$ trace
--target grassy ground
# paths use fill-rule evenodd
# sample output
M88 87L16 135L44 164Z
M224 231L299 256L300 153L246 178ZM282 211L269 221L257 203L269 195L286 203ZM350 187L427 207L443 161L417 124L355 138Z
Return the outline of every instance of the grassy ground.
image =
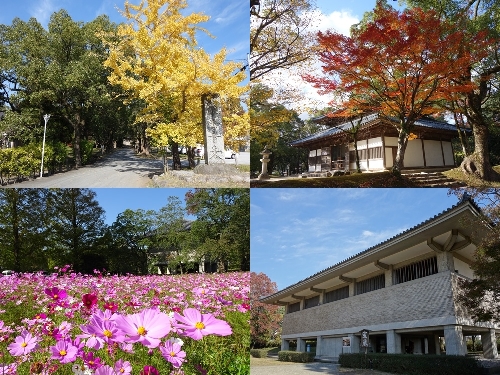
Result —
M471 187L489 187L500 188L500 182L486 182L480 179L473 176L468 176L464 174L462 170L459 167L442 173L447 177L451 178L464 183ZM500 165L493 168L496 172L500 174Z
M279 188L283 187L298 188L306 187L309 188L348 188L363 187L367 188L400 187L415 187L417 186L405 177L397 177L388 172L381 172L377 173L358 173L342 176L335 176L323 178L299 178L279 179L272 176L270 180L264 181L251 181L250 187L274 187Z

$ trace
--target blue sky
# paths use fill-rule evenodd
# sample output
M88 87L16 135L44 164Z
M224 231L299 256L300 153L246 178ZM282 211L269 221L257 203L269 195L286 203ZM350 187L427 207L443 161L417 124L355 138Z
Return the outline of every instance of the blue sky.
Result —
M231 51L227 59L246 61L249 50L249 10L247 1L219 0L188 0L188 8L184 11L195 12L202 12L212 17L209 22L200 25L217 38L212 39L205 35L199 35L197 43L212 55L224 47ZM125 0L10 0L2 2L2 8L0 14L0 24L10 25L16 16L25 21L34 16L46 29L51 14L64 8L75 21L89 22L101 14L107 14L113 22L119 23L125 21L116 8L123 9ZM128 0L133 4L139 4L141 0Z
M251 271L264 273L282 289L314 274L412 227L455 205L459 201L455 195L448 196L448 189L393 189L251 189Z
M184 197L187 191L194 189L151 189L127 188L123 189L111 188L103 188L99 189L92 189L96 194L96 199L99 203L106 213L105 223L111 225L116 219L116 217L127 209L138 210L136 209L152 210L156 211L167 205L169 196L177 196L184 205Z

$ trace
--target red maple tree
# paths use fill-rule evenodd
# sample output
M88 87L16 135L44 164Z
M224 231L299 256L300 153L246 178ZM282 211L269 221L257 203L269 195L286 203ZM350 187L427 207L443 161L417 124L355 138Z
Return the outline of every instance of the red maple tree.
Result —
M379 1L373 13L373 19L358 26L350 37L331 31L317 33L317 54L322 64L322 76L306 75L302 78L318 87L320 93L334 92L344 99L342 106L347 113L352 113L352 109L368 112L376 111L385 116L397 119L398 141L398 148L393 170L399 174L402 167L408 139L415 121L423 116L443 111L439 108L443 101L451 101L458 95L474 90L475 86L472 82L463 79L468 73L471 65L487 55L487 50L490 42L482 32L472 36L461 30L455 25L440 19L435 12L414 8L400 12L390 7L385 7Z
M259 348L274 344L273 341L278 339L280 332L281 324L283 317L282 307L261 303L259 299L277 292L277 288L276 283L271 281L269 277L263 273L259 273L251 272L250 289L251 318L250 322L251 348Z

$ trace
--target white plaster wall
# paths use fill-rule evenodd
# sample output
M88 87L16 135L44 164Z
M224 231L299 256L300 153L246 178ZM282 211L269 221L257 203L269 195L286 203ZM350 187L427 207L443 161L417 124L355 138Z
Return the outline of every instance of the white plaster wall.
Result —
M385 137L385 145L388 146L397 146L398 144L398 142L397 137Z
M424 140L424 145L426 161L426 166L443 166L443 160L441 148L441 142L432 140Z
M422 151L421 139L416 139L411 141L408 141L407 146L405 153L404 160L404 165L406 168L411 167L420 167L424 166L424 161Z
M360 160L360 166L361 170L367 170L367 166L366 159L362 159L364 160ZM354 163L354 168L352 169L355 169L356 168Z
M474 274L469 265L461 260L456 258L454 258L454 266L455 270L457 270L460 275L473 279L474 278Z
M310 150L309 153L309 157L316 157L316 154L317 150Z
M386 168L391 168L393 165L393 159L392 152L392 148L385 148L385 152Z
M369 162L370 170L377 170L384 169L383 160L384 159L370 159Z
M445 158L445 164L448 165L454 165L455 161L454 162L453 152L451 144L451 142L447 142L443 141L443 150Z
M372 138L368 140L369 148L377 147L381 147L382 145L382 138L380 137L375 137L377 138Z

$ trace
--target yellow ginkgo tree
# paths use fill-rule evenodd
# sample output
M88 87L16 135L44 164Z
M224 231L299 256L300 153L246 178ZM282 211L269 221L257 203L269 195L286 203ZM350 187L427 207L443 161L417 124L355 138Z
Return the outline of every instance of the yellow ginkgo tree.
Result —
M205 94L218 94L223 102L240 98L248 90L242 83L246 77L242 64L226 61L227 52L225 47L212 56L198 46L195 36L198 31L207 32L198 25L208 20L209 16L199 13L184 14L180 12L189 6L185 0L141 0L137 6L126 1L122 14L129 21L118 28L118 42L110 44L110 53L105 65L111 69L110 82L121 86L130 95L126 101L138 101L144 104L134 121L148 125L147 134L157 146L172 146L174 168L180 168L178 145L194 146L203 141L203 130L201 120L201 97ZM249 121L242 126L241 121L224 123L226 133L234 137L238 135L230 128L233 124L237 124L239 136L249 132ZM232 114L223 113L226 119Z

